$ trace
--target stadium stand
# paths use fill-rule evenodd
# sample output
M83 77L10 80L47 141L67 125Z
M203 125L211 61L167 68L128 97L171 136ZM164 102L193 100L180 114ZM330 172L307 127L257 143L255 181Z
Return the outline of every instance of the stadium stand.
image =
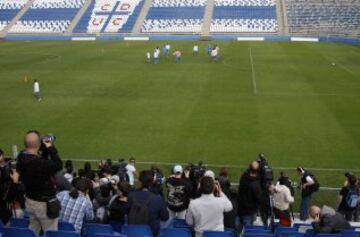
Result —
M214 10L210 28L210 32L217 33L251 32L270 33L274 33L278 31L278 26L276 12L276 5L275 0L215 0Z
M152 33L200 33L203 21L203 18L206 4L206 0L187 0L183 1L179 0L154 0L150 9L143 23L142 27L141 32Z
M35 0L30 8L15 25L11 28L10 33L63 33L67 28L78 11L83 5L85 0Z
M4 29L10 22L20 10L20 9L24 7L27 2L27 0L0 0L0 31Z
M286 7L289 31L291 33L328 35L347 34L360 35L360 1L354 0L333 0L329 1L317 0L286 0Z
M75 28L73 33L126 33L131 32L134 25L144 3L144 0L127 0L123 1L117 0L95 0L84 14Z

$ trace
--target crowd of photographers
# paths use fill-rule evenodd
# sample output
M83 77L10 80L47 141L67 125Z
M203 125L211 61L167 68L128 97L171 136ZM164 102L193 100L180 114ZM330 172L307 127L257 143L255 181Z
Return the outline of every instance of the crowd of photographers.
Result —
M134 158L114 163L110 160L101 161L96 169L92 168L90 163L85 163L83 168L76 171L71 161L67 160L63 163L54 145L55 137L51 135L43 137L36 131L30 131L25 134L24 147L15 161L6 159L4 154L0 149L0 217L3 223L8 223L11 218L29 217L31 228L37 233L43 233L49 230L57 230L59 221L71 222L79 233L84 222L109 223L114 225L131 224L146 224L150 226L154 235L158 235L161 227L167 227L174 218L183 219L192 227L196 237L201 237L204 230L223 230L230 227L241 233L244 226L253 224L258 215L264 225L271 226L277 218L282 226L291 226L294 219L292 204L295 200L295 190L294 186L298 186L301 193L300 220L307 221L311 216L315 231L331 233L350 227L348 221L357 221L359 204L359 182L354 174L346 173L346 181L339 194L336 210L327 206L321 208L311 205L312 196L319 190L320 184L314 175L302 167L297 168L300 178L299 185L295 185L283 171L278 180L274 180L273 171L262 154L255 160L251 162L247 170L241 175L237 191L232 188L227 170L223 167L217 175L201 163L187 166L176 165L172 168L170 177L166 177L158 167L152 165L151 169L138 172Z

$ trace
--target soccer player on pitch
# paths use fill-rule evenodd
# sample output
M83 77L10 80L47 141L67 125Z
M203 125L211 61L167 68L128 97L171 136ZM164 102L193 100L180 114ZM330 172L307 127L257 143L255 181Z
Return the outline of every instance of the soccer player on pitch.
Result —
M176 50L173 54L175 57L175 62L178 63L180 62L181 56L181 52L178 50Z
M146 55L146 59L147 63L151 63L151 55L149 51L147 51Z
M198 54L199 48L197 44L196 43L193 47L193 56L197 56Z
M36 99L40 102L42 98L41 99L40 90L40 86L38 81L36 80L34 80L33 89L34 95Z
M159 62L159 50L155 49L153 54L154 64L158 64Z

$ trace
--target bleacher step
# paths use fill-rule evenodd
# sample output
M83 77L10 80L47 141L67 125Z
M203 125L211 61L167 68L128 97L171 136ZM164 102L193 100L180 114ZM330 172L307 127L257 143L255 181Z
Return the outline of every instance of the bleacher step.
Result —
M201 35L204 36L208 36L210 35L210 31L211 21L213 13L214 7L214 0L208 0L207 3L205 10L205 14L204 15L202 28Z
M144 21L147 15L152 3L152 0L143 0L145 1L140 13L137 19L133 28L132 33L134 35L141 33L141 28Z
M70 25L67 29L65 33L65 35L71 35L71 34L78 23L82 17L83 15L91 4L93 0L86 0L84 4L80 10L78 11L76 15L72 21Z
M0 38L2 38L6 36L10 30L21 18L27 11L32 5L35 0L29 0L26 4L17 14L3 30L3 31L0 32Z

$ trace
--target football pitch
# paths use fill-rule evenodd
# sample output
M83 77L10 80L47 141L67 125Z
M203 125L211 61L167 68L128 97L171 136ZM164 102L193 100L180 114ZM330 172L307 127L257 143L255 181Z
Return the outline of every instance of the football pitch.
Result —
M257 42L209 42L220 46L220 58L219 62L212 62L206 52L207 42L199 42L200 54L195 57L191 53L195 42L171 41L172 50L180 49L183 55L180 63L176 65L172 56L168 58L161 57L158 65L146 64L145 54L147 50L153 51L156 46L162 47L167 42L132 42L106 41L100 42L0 42L0 78L1 82L0 105L1 111L0 122L1 126L0 145L10 155L12 144L17 144L21 149L23 133L30 129L36 129L44 133L54 133L57 137L56 143L63 158L83 159L126 158L133 156L139 161L181 163L203 161L209 164L245 167L259 152L266 153L271 166L292 168L301 165L311 168L360 169L360 47L340 44L316 43ZM320 181L325 186L340 186L343 180L342 172L327 172ZM36 101L32 93L32 82L39 79L43 98L41 102ZM239 178L239 169L232 171L234 181Z

